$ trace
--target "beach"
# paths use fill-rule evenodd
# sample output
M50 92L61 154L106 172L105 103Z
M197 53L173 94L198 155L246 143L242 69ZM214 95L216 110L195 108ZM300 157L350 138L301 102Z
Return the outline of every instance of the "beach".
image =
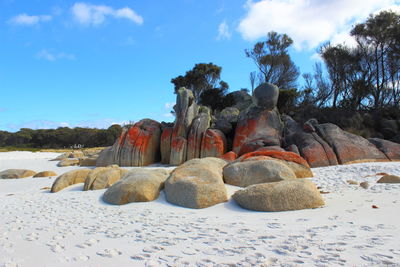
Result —
M82 191L83 184L74 185L56 193L50 193L50 188L56 177L46 178L0 179L0 266L295 266L400 266L400 212L400 184L376 184L381 172L400 176L400 162L373 162L347 165L313 168L314 178L309 178L322 190L325 207L315 209L281 212L255 212L242 209L233 200L207 208L198 210L179 207L166 202L163 191L157 201L141 203L132 203L120 206L109 205L101 200L105 190ZM0 156L0 171L13 168L41 171L54 170L58 175L81 167L57 167L57 161L50 161L60 153L2 152ZM349 184L348 180L370 183L368 189ZM239 187L226 185L231 196Z

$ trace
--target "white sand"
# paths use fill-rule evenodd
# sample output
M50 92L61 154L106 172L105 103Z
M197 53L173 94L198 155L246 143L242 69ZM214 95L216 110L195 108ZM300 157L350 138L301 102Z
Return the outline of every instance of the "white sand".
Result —
M28 178L16 180L0 180L0 266L184 266L216 266L300 266L400 266L400 185L376 184L377 176L365 177L381 172L400 175L400 162L394 163L369 163L312 169L315 175L314 182L329 194L324 194L326 206L318 209L273 213L253 212L242 209L232 201L202 210L195 210L178 207L167 203L163 194L157 201L149 203L133 203L122 206L108 205L100 199L105 190L82 192L82 185L76 185L54 194L43 188L51 186L55 178ZM59 174L79 167L56 168L57 161L47 161L59 154L50 153L8 152L0 154L0 171L10 168L28 168L36 171L53 170ZM347 179L370 182L371 187L366 190L360 187L346 184ZM228 185L229 192L234 192L237 188ZM379 209L373 209L371 205L376 205Z

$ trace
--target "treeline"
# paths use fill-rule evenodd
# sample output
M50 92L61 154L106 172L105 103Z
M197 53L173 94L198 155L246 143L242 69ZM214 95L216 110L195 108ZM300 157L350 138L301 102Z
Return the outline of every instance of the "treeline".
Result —
M13 147L44 148L69 148L73 146L92 147L99 147L112 145L123 129L120 125L113 125L106 129L80 128L81 127L74 128L62 127L55 129L42 129L34 130L26 128L22 128L17 132L13 133L5 131L0 131L0 147Z

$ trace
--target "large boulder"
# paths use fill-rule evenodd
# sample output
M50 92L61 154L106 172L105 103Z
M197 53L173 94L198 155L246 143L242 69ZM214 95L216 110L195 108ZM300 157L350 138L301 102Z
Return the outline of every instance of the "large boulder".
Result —
M240 114L239 120L236 128L235 135L233 143L233 150L235 153L239 153L242 147L248 143L258 141L262 142L266 146L281 146L281 142L282 124L279 113L276 109L272 110L265 110L262 108L257 107L253 107L248 110Z
M188 137L186 160L189 160L195 158L200 158L203 136L206 131L210 126L211 118L210 111L208 108L202 107L202 112L198 114L198 116L193 120L190 131Z
M0 173L0 179L13 179L26 178L35 175L36 173L35 171L24 169L8 169L1 172Z
M237 191L232 197L240 206L246 209L258 211L285 211L307 209L317 208L324 205L324 201L320 193L315 184L308 180L302 179L298 179L296 180L288 180L277 182L252 185L242 190Z
M68 172L63 174L57 178L54 182L52 186L51 191L53 193L57 192L69 186L79 183L84 183L89 174L92 170L90 169L80 169L71 171Z
M156 121L148 119L144 119L134 124L127 132L123 141L119 146L117 150L119 152L114 157L114 164L118 164L120 166L146 166L160 161L160 146L161 128L161 124Z
M212 157L221 157L226 153L227 149L227 141L225 136L224 133L219 130L215 129L207 129L204 134L202 139L201 146L201 152L200 156L201 158Z
M223 171L223 175L225 183L237 186L244 187L255 184L275 182L285 180L289 180L296 179L296 175L289 167L282 163L274 160L253 160L249 161L239 161L231 163L224 167Z
M222 176L222 168L226 163L224 160L216 158L204 158L202 159L195 159L188 161L175 169L168 178L165 183L165 188L166 198L168 202L181 206L195 209L204 208L227 201L227 193Z
M175 115L175 120L174 125L171 136L171 146L170 165L178 165L185 162L187 153L188 137L189 133L192 123L193 119L197 116L199 109L195 101L194 96L192 91L184 88L180 88L177 93L177 99L175 107L174 105Z
M263 83L258 86L258 87L254 89L253 94L253 103L259 107L269 110L273 110L277 105L279 94L279 89L276 85L269 83Z
M228 94L227 97L228 99L232 99L235 104L232 107L239 109L241 111L247 109L253 103L252 96L246 91L248 90L238 90L240 91L235 91Z
M377 138L369 138L368 141L373 144L381 151L385 154L387 158L389 158L391 160L400 160L400 144L386 140Z
M306 122L303 127L302 127L289 116L285 116L284 119L285 123L284 134L284 139L286 144L289 149L293 149L294 151L299 153L308 162L311 167L320 167L333 165L337 165L338 161L336 155L333 150L315 131L315 129L311 121Z
M333 124L329 123L314 125L317 131L318 135L328 143L335 153L340 164L345 164L361 162L376 161L388 161L388 159L383 152L380 151L376 146L371 143L366 139L360 136L352 134L343 130L337 126Z
M109 167L100 167L93 170L90 173L87 177L85 181L83 190L85 191L90 190L96 190L108 188L116 182L120 180L124 173L128 172L128 170L122 169L121 169L117 166L111 166Z
M213 127L214 128L220 130L225 134L230 134L235 127L237 123L239 117L240 111L238 108L232 107L228 107L224 109L217 115L217 118Z
M37 178L48 177L57 176L57 174L53 171L41 171L43 172L36 173L33 177L33 178Z
M162 132L161 137L160 151L161 153L161 162L164 164L168 164L170 163L171 145L171 139L173 128L171 127L165 127Z
M108 203L117 205L121 205L133 202L143 202L152 201L158 198L161 190L163 189L165 180L166 180L169 174L169 171L162 169L151 170L141 169L134 169L125 174L123 178L110 187L103 195L103 200Z

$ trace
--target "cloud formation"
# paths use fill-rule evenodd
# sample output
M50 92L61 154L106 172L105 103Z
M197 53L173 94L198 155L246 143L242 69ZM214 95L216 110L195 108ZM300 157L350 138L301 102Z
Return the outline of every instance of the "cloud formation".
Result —
M53 53L45 49L43 49L36 54L36 58L39 59L41 59L49 61L55 61L61 59L71 60L75 60L75 55L63 52L57 53Z
M314 0L267 0L255 1L249 0L246 5L247 13L240 23L238 29L244 39L252 41L265 36L271 31L288 34L294 41L295 48L299 50L306 49L312 49L316 47L321 43L325 41L332 40L335 42L352 42L348 34L353 24L364 21L371 13L386 9L398 9L400 2L399 0L332 0L328 1Z
M229 27L229 25L225 22L227 21L223 21L223 22L219 24L218 31L217 41L218 40L229 40L231 37L231 33Z
M52 16L48 15L28 15L24 13L22 14L20 14L14 17L9 20L9 23L17 25L26 26L31 26L36 25L42 22L47 22L52 20Z
M76 3L72 6L71 11L75 20L80 24L89 26L92 25L99 25L105 22L106 18L109 17L127 19L139 25L143 24L143 18L130 8L126 7L119 9L115 9L109 6L101 5L95 5L79 2L81 3Z

